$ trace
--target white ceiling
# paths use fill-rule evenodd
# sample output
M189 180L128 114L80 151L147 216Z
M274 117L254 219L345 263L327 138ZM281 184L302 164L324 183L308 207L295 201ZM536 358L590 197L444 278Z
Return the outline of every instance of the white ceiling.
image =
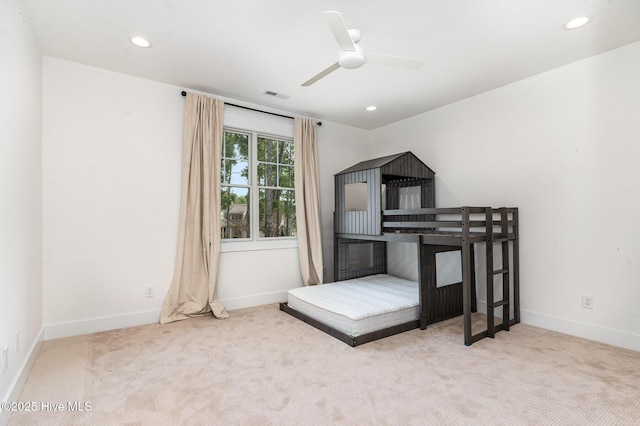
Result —
M373 129L614 48L640 40L640 0L345 0L24 0L27 14L44 55L125 73L194 90L367 129ZM425 66L417 71L369 65L353 70L339 69L310 87L301 87L302 83L337 61L338 46L322 14L326 10L340 10L348 28L358 28L362 34L361 46L371 52L424 59ZM579 14L592 17L592 22L578 30L565 30L562 25ZM151 49L141 49L129 43L128 36L142 34L154 43ZM266 96L265 90L289 95L287 100ZM375 112L364 111L372 103L379 107Z

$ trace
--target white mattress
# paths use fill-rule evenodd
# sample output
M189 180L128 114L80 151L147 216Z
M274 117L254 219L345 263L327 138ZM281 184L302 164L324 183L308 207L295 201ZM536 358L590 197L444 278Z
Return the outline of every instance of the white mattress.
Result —
M291 308L344 333L351 336L357 336L389 327L419 319L419 290L418 283L386 274L381 274L315 286L310 286L288 290L288 304Z

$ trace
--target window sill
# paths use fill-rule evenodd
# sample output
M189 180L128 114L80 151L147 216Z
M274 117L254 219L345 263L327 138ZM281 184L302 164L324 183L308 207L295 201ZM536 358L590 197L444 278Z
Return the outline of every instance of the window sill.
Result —
M297 238L283 238L281 239L267 239L256 241L250 241L246 240L242 241L221 241L221 253L230 252L256 251L261 250L269 250L290 249L299 247Z

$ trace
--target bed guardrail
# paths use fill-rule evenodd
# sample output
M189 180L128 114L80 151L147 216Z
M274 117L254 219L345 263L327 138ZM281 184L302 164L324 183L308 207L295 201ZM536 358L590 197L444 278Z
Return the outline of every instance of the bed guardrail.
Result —
M517 213L517 208L465 207L458 208L431 208L409 209L397 209L383 210L382 215L383 219L382 228L384 233L419 233L434 236L450 237L455 236L466 239L471 243L484 241L489 233L498 238L514 239Z

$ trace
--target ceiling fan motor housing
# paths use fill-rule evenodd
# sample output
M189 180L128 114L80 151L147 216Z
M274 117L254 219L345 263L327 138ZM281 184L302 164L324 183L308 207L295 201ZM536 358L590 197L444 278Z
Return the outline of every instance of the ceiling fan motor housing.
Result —
M357 68L361 66L365 63L366 59L365 55L364 50L360 45L354 44L354 51L340 51L339 61L338 62L341 67L347 69L353 69Z

